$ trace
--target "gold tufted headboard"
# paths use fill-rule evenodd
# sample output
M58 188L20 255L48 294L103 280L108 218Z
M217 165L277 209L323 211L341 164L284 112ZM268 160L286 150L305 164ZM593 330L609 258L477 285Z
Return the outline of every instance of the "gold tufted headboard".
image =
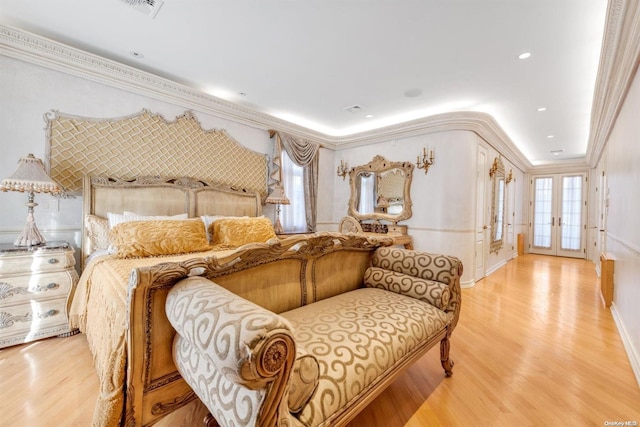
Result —
M251 150L239 144L223 130L204 130L192 113L188 111L169 122L159 115L144 110L140 113L126 117L110 119L97 119L73 116L53 111L45 116L49 140L47 156L51 177L58 182L71 194L81 194L84 175L116 176L122 179L132 179L142 176L196 177L202 180L257 193L264 199L267 194L268 160L266 155Z

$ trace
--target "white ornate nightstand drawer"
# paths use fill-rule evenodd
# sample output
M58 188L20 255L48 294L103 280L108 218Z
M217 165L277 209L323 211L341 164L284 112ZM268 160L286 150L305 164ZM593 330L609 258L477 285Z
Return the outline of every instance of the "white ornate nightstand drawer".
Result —
M64 298L40 301L32 301L28 304L22 304L0 307L0 347L5 347L11 345L27 342L51 336L63 334L69 332L66 297Z
M0 277L0 307L7 305L12 305L32 300L36 298L45 298L66 297L71 290L73 285L77 279L77 273L73 270L66 270L48 273L38 273L28 276L23 275L17 276L8 276Z
M78 279L78 274L75 269L74 249L66 242L49 242L36 247L16 247L10 244L0 244L0 348L32 341L43 338L70 333L68 322L68 305Z
M0 258L2 275L8 274L29 273L34 272L62 270L75 266L75 259L73 255L73 251L65 250L55 251L36 251L30 256L25 256L21 254L3 254Z

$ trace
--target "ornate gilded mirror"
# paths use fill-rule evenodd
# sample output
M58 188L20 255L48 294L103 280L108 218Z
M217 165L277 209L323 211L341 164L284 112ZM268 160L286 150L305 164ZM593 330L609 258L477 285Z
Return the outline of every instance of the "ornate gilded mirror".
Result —
M385 220L395 224L399 221L407 219L412 216L410 193L410 188L414 166L411 162L391 162L380 156L375 156L372 161L365 165L353 167L349 172L351 189L351 195L349 205L349 215L359 220Z
M491 180L492 189L491 194L491 227L490 252L498 252L503 246L504 223L505 215L505 196L506 192L505 169L501 157L496 157L494 161L489 173Z

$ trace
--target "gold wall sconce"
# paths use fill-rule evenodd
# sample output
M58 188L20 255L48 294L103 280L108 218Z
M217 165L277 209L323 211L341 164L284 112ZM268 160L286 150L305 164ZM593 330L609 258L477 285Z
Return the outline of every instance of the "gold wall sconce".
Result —
M349 172L348 163L342 160L341 159L340 164L337 168L337 175L341 177L344 181L346 176Z
M508 184L513 180L514 180L512 172L512 169L510 169L509 173L506 178L505 182Z
M492 165L489 171L489 176L492 177L495 175L498 169L498 159L497 156L494 160Z
M423 147L423 152L422 157L421 159L419 154L417 157L416 165L418 169L424 169L426 175L430 166L433 164L434 160L433 150L430 150L428 158L427 155L427 149Z

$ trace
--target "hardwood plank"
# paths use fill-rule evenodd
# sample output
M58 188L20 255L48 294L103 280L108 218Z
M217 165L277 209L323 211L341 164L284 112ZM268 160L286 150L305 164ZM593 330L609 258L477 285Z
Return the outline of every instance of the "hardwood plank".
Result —
M0 375L2 386L0 390L0 399L3 408L0 414L0 426L10 427L90 426L99 386L97 376L93 368L92 357L84 335L79 334L68 338L51 338L17 346L6 348L0 351Z
M350 423L350 427L389 426L481 426L514 425L530 426L561 425L602 426L607 421L637 421L640 425L640 389L632 371L610 311L602 307L599 294L599 281L592 263L587 261L524 254L469 289L463 290L463 301L460 321L452 337L451 355L456 364L451 378L446 379L438 365L437 351L432 350Z
M602 307L594 265L588 261L523 254L472 288L464 290L461 317L452 339L451 355L456 363L451 378L445 378L439 359L439 349L435 348L421 359L350 423L350 427L486 426L509 425L532 426L562 425L603 426L606 421L640 421L640 389L633 374L610 311ZM42 426L89 426L99 388L85 336L77 335L69 338L53 338L0 350L0 401L2 405L0 423L3 427Z

